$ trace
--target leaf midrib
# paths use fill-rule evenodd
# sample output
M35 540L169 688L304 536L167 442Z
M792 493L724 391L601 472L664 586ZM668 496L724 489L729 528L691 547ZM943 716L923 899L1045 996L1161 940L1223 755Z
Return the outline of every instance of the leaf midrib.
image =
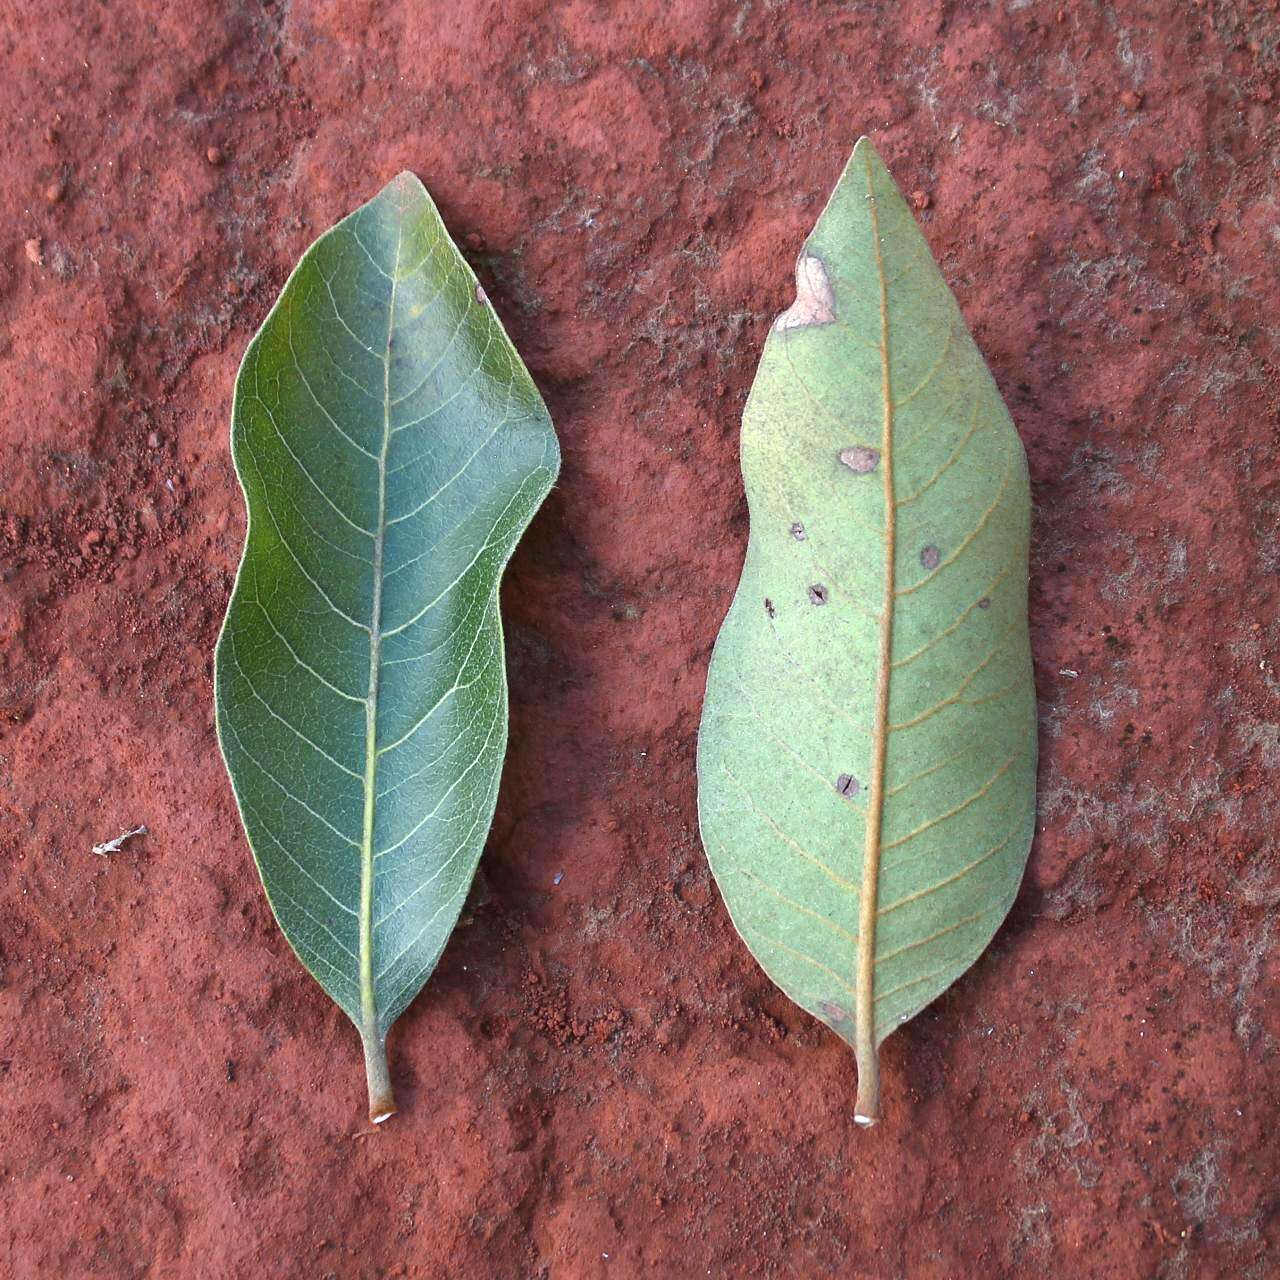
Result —
M885 558L883 595L880 619L871 749L871 776L869 781L859 908L855 1010L855 1053L858 1069L858 1094L855 1106L855 1121L866 1126L879 1116L878 1056L875 1035L875 961L882 818L884 803L895 591L896 505L893 481L893 440L894 408L890 372L888 308L888 286L883 257L870 148L864 152L867 177L867 197L879 290L881 331L879 344L883 410L882 422L881 463L885 513L883 535Z
M362 1035L367 1045L380 1039L373 959L373 928L374 830L377 763L377 717L380 680L380 656L384 550L386 530L386 479L390 438L391 394L391 353L404 222L404 208L398 206L396 247L392 266L384 356L383 437L377 457L378 475L378 507L372 554L373 589L369 633L369 679L366 700L366 724L363 821L361 847L361 891L359 915L359 952Z

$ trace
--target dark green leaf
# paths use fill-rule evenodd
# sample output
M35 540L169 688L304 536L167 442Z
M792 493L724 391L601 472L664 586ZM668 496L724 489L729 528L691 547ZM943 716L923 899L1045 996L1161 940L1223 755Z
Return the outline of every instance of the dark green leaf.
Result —
M353 1021L364 1040L373 1120L394 1111L385 1057L385 1033L430 975L460 912L492 819L507 736L507 695L498 589L504 566L559 470L558 443L538 392L420 182L407 172L319 239L305 254L245 356L236 384L231 445L250 514L246 548L216 655L216 724L243 821L274 913L300 960Z

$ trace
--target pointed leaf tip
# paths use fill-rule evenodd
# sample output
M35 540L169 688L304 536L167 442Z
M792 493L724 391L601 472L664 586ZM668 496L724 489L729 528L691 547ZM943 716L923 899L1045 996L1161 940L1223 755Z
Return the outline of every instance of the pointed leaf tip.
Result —
M425 185L414 171L410 169L404 169L394 176L387 185L392 188L401 187L409 189L415 192L426 192Z

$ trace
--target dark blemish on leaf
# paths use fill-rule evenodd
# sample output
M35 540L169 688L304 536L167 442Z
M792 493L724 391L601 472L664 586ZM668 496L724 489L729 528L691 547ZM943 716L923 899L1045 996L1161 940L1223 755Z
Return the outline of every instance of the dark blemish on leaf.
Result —
M789 526L791 535L795 540L800 541L806 540L807 535L804 527L802 523L798 521Z
M845 447L840 452L838 460L856 474L869 474L875 471L878 465L880 454L879 450L861 445Z
M848 798L853 798L859 793L860 785L858 781L853 775L843 773L838 776L835 786L838 793Z
M797 261L795 270L796 294L793 304L776 318L773 328L782 331L809 326L830 324L836 320L836 301L823 261L812 254L803 253Z
M824 1015L833 1022L842 1022L847 1020L848 1014L842 1006L832 1001L824 1000L820 1002L820 1007Z
M991 602L989 597L982 597L977 603L979 609L985 610L990 608Z
M486 292L480 284L477 284L475 290L475 299L478 304L483 304L488 301Z
M921 563L924 568L931 571L937 568L940 562L940 554L938 548L933 545L927 545L922 550L920 556Z
M828 596L827 588L822 584L813 584L809 589L809 597L812 603L816 605L823 605L827 602Z
M776 615L776 609L772 599L766 598L764 602L765 611L768 618L773 619Z

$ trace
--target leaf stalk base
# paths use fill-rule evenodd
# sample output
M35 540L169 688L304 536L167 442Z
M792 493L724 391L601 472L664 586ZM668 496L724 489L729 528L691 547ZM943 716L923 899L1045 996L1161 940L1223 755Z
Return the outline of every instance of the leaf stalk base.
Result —
M369 1118L372 1124L380 1124L396 1113L397 1108L391 1083L385 1042L385 1038L374 1035L362 1035L363 1041L369 1100Z

